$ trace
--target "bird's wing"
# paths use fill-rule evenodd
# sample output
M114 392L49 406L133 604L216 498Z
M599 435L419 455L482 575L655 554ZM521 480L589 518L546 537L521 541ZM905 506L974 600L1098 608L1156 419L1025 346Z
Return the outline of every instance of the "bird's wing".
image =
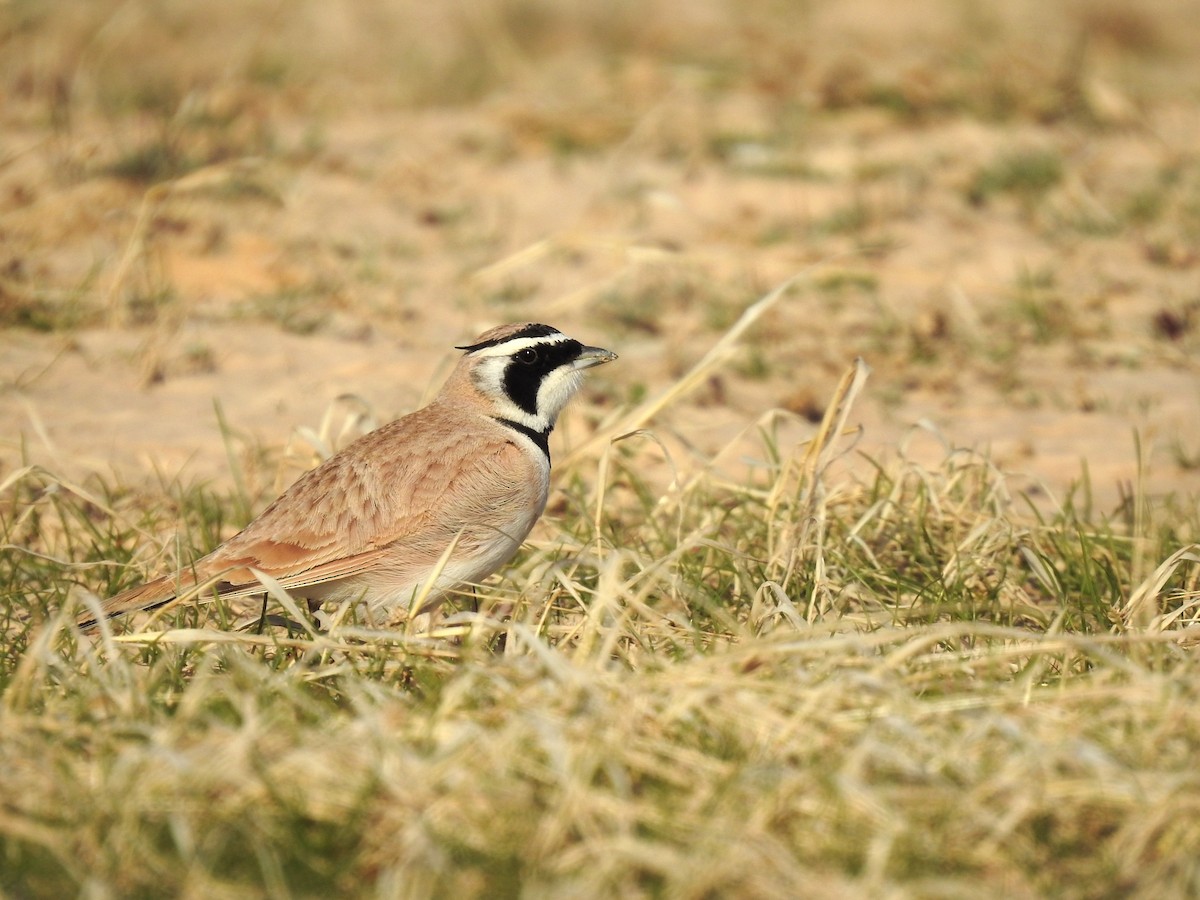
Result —
M268 573L286 588L307 586L357 574L378 562L381 554L403 546L403 556L425 565L432 565L462 528L504 520L506 507L522 500L532 482L524 455L503 427L481 428L479 420L462 421L413 415L369 434L302 478L251 524L203 561L205 573L225 572L222 578L235 586L254 582L249 566Z
M364 436L299 479L246 528L188 569L118 594L102 604L106 616L163 605L185 590L211 581L221 595L239 596L262 590L251 568L267 573L290 591L369 572L384 560L400 578L405 570L428 571L465 526L477 539L505 525L514 506L544 501L544 482L508 430L478 416L466 421L445 415L429 416L427 407Z

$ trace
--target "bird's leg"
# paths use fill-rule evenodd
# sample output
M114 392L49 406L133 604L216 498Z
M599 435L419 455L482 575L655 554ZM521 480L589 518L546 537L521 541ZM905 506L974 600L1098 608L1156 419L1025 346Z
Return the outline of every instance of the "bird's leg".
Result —
M494 617L498 624L497 630L492 642L492 652L497 655L504 655L506 648L508 630L505 623L511 620L515 606L512 602L502 601L495 606Z
M277 614L268 614L269 595L263 592L260 614L254 627L255 633L262 634L268 625L282 627L290 633L299 633L305 630L302 625L285 615ZM315 613L321 606L319 601L307 600L309 612L313 614L312 618L320 630L325 630L321 618Z

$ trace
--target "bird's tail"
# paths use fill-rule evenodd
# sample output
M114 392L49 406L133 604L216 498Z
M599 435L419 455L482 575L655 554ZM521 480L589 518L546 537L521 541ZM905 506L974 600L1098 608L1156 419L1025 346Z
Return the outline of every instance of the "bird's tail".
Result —
M77 619L77 626L84 630L92 629L103 619L107 619L133 612L154 610L171 602L195 585L195 578L189 573L174 573L153 580L122 592L102 602L99 616L92 612L85 613Z

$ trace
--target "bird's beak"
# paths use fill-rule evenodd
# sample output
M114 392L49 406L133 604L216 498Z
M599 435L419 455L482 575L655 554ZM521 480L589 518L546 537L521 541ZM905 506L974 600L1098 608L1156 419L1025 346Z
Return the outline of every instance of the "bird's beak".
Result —
M578 370L597 366L618 359L617 354L603 348L584 346L573 362L573 367Z

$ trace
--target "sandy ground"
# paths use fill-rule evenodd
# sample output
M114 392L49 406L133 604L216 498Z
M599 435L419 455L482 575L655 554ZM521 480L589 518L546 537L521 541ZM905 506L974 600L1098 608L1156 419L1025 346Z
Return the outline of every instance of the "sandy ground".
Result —
M363 409L380 422L420 405L452 363L452 346L501 321L541 320L620 353L563 424L558 453L643 396L661 390L713 345L739 312L784 278L803 271L803 282L744 340L742 352L696 392L672 405L650 426L698 461L719 451L774 408L788 409L784 441L804 440L845 368L862 356L873 374L850 419L866 429L856 449L886 460L906 451L932 463L956 446L988 451L1020 487L1061 494L1086 465L1102 509L1114 509L1140 474L1151 495L1200 489L1200 337L1200 70L1187 3L1074 5L1052 13L1018 4L980 56L996 73L977 74L959 59L973 34L950 4L920 3L904 29L882 25L884 4L805 5L807 33L769 40L775 7L757 7L761 33L740 21L744 43L701 53L730 12L714 4L670 32L671 4L654 5L648 21L673 40L611 36L598 48L579 24L548 25L548 49L517 44L511 65L468 100L439 95L438 71L410 76L431 98L359 89L382 63L367 18L342 23L343 53L368 48L338 88L321 59L279 83L206 76L207 31L178 22L176 56L139 58L123 89L141 77L177 86L166 111L103 100L120 53L150 44L161 22L107 18L62 23L49 14L10 42L2 70L9 99L0 110L0 476L29 461L77 479L95 471L136 484L149 478L229 480L229 449L264 485L289 478L253 461ZM136 150L163 145L180 149L188 164L149 179L126 171ZM998 117L953 92L1009 79L1015 111ZM1058 174L1039 187L1003 182L1005 160L1056 159ZM1088 55L1053 115L1043 110L1079 34L1089 36ZM303 56L285 28L278 46ZM233 434L223 437L217 404Z

